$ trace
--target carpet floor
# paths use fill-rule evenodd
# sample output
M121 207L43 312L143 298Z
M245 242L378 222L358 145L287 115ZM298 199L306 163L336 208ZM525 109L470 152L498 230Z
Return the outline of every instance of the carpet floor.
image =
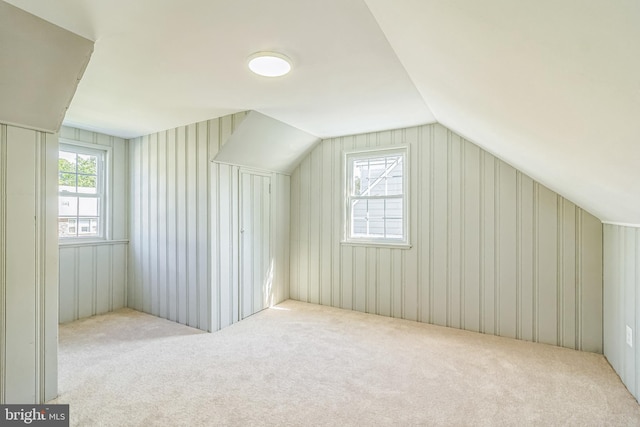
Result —
M602 355L577 351L298 302L289 300L212 334L127 309L62 325L59 332L59 397L50 403L70 403L71 426L256 426L263 425L295 426L452 425L534 425L539 426L562 425L640 425L640 408Z

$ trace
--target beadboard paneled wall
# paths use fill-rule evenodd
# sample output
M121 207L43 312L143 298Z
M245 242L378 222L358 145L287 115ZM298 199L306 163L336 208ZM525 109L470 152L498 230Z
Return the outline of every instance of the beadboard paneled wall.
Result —
M640 396L640 391L638 387L640 383L640 350L638 350L638 333L640 326L640 305L637 300L640 295L640 228L604 224L604 354L621 379L637 400ZM632 342L630 347L626 342L626 326L631 327Z
M121 138L64 126L60 130L59 137L64 140L107 147L111 147L107 188L108 207L107 218L107 239L103 242L84 243L75 241L61 243L59 247L60 251L59 321L62 323L111 311L126 306L127 269L128 201L128 142Z
M112 311L126 306L126 287L127 243L118 242L116 243L103 243L61 246L59 254L60 271L59 306L59 322L64 323L83 318Z
M204 330L216 330L228 324L223 314L232 304L232 295L224 292L233 281L220 270L226 265L238 235L223 221L237 221L237 212L233 200L223 195L230 189L231 182L210 162L247 113L243 112L130 140L131 202L128 305L133 308ZM287 282L279 281L274 286L283 288L277 291L275 304L285 298ZM284 185L279 201L287 203L282 209L289 212L289 204ZM236 215L232 219L223 215Z
M0 403L42 403L57 396L58 259L57 222L57 173L58 143L56 135L0 124Z
M160 317L205 330L209 330L209 317L210 305L208 300L210 279L208 266L209 206L208 181L211 138L218 139L211 122L202 122L130 140L130 228L128 306Z
M597 352L602 352L602 290L601 257L602 227L598 219L478 147L438 124L323 140L304 160L291 177L291 251L290 294L293 299L498 335ZM343 209L342 150L404 144L410 145L410 249L341 245L343 236L342 215Z

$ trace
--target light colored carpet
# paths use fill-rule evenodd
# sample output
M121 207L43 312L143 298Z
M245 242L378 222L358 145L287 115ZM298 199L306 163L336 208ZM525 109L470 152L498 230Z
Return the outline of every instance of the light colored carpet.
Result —
M71 424L81 426L240 426L263 425L302 426L325 425L595 425L640 425L640 407L602 356L548 346L291 301L287 301L212 335L128 309L60 326L60 396L53 403L70 403Z

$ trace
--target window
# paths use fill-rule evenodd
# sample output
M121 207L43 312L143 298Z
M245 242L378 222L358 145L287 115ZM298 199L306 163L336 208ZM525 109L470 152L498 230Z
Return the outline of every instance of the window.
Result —
M408 245L408 230L407 163L408 149L404 147L398 148L363 151L345 153L346 181L346 200L345 241L349 243L363 243Z
M62 143L59 150L59 185L58 234L60 238L104 238L104 209L105 171L106 151L87 146Z

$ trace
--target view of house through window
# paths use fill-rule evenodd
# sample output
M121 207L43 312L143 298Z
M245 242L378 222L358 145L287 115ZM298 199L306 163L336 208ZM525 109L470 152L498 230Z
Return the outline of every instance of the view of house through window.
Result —
M84 147L61 144L59 155L59 185L58 234L60 238L79 237L102 237L101 211L102 207L103 169L104 155L103 151Z
M348 187L347 214L347 241L367 241L381 243L406 243L407 239L405 187L406 149L370 151L346 154Z

